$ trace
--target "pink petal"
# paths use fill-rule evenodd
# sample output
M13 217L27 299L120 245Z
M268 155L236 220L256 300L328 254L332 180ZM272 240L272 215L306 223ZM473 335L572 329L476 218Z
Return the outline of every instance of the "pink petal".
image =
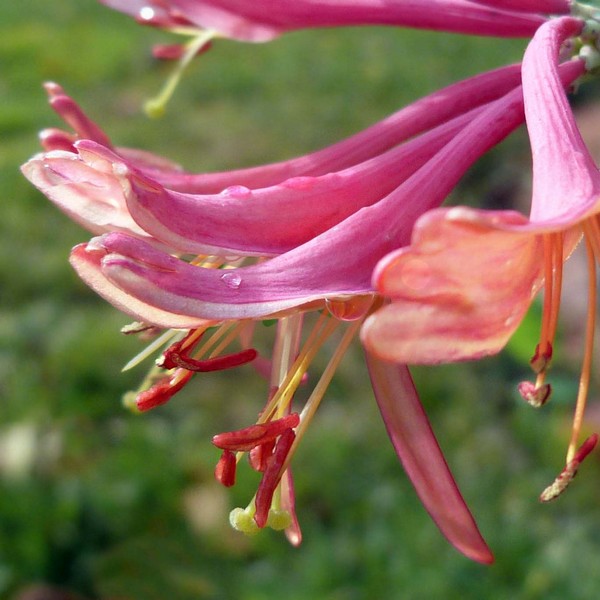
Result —
M488 212L462 208L433 210L416 222L410 247L393 252L382 260L374 271L373 280L375 288L393 301L369 317L362 328L361 337L366 347L384 359L408 364L415 363L429 364L472 359L496 353L504 346L522 319L533 297L541 285L543 258L541 232L552 230L552 223L532 223L523 216L512 212ZM581 61L572 61L559 67L563 85L567 85L581 73ZM579 236L575 231L566 237L564 254L566 259L577 242Z
M105 276L121 289L148 304L167 311L197 317L216 319L261 316L316 299L344 294L361 294L371 291L371 273L378 260L394 249L407 243L414 222L422 213L440 204L474 160L509 133L523 119L521 90L517 89L489 106L426 164L395 191L374 205L361 209L336 226L303 245L263 263L238 269L226 274L193 266L160 253L143 242L118 234L109 234L96 246L98 252L106 254L99 262Z
M286 161L225 172L195 174L183 171L176 165L164 158L144 151L126 148L113 148L106 135L57 84L49 83L45 85L52 106L58 113L74 130L73 134L54 129L43 132L43 145L48 150L58 149L74 151L73 143L77 138L90 140L113 150L119 155L167 188L188 193L218 193L230 186L241 185L251 188L267 187L297 176L317 176L344 169L376 156L417 134L437 126L454 117L502 96L520 83L520 65L512 65L487 72L459 82L426 96L360 132L346 139L318 151Z
M487 5L496 9L544 13L557 15L560 14L569 14L571 10L572 0L470 0L478 3Z
M393 25L483 35L518 37L531 35L544 19L537 15L496 10L487 6L465 0L393 0L385 2L378 0L337 0L333 3L320 0L295 0L289 3L278 0L263 0L259 2L246 0L171 0L167 2L145 2L143 7L139 0L133 3L123 0L102 0L105 4L129 14L135 15L142 8L160 6L155 22L160 26L171 26L170 19L175 15L180 15L200 27L217 31L222 35L240 40L256 42L267 41L287 31L310 27L325 27L355 25Z
M526 218L518 213L508 212L491 213L465 208L452 208L432 211L420 219L415 226L411 246L388 255L378 266L374 274L374 284L382 295L389 297L392 301L367 319L361 331L361 339L368 349L383 359L403 363L432 364L477 358L500 351L519 324L540 284L542 238L510 230L514 226L527 224Z
M94 234L99 234L111 231L119 231L126 232L149 239L149 235L139 227L131 217L123 196L121 187L112 174L112 165L96 160L93 165L89 165L79 159L78 155L68 152L55 150L48 153L36 156L21 167L25 177L72 219Z
M454 547L470 559L487 564L494 562L493 555L483 539L448 467L419 399L407 366L385 362L366 350L366 359L375 395L390 439L407 474L424 506L443 534Z
M300 245L323 233L361 208L375 203L390 193L431 158L461 129L484 108L480 107L463 115L377 157L341 171L315 177L297 177L286 180L279 185L253 190L240 186L231 186L218 195L191 195L167 190L155 182L120 165L113 169L121 183L131 216L144 230L168 245L184 253L211 254L278 255ZM78 146L94 152L89 143L81 142Z
M69 261L77 273L94 291L121 311L145 322L151 323L160 327L179 329L191 329L206 326L208 322L204 319L192 318L187 316L171 313L149 305L125 293L117 287L103 275L98 263L98 254L90 251L91 244L81 244L72 249Z
M558 67L558 57L561 45L566 39L581 33L584 22L578 19L566 17L552 21L540 28L526 50L523 63L523 84L527 125L533 155L533 195L530 221L542 223L546 226L568 224L580 219L587 213L594 210L600 193L600 174L582 139L568 102ZM580 68L584 72L583 64L579 62Z

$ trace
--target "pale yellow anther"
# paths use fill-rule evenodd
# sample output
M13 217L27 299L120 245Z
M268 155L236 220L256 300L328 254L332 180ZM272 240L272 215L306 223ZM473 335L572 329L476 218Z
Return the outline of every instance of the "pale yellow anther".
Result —
M249 508L244 509L237 507L230 512L229 520L232 527L237 530L247 535L256 535L260 530L253 518L254 516L254 511L249 510Z
M270 509L268 515L267 526L271 528L276 531L284 530L291 526L292 520L290 513L288 511L282 510Z

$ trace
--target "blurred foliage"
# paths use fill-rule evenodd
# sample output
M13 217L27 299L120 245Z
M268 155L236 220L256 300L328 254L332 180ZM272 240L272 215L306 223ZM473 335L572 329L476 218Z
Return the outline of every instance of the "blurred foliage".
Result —
M362 128L420 95L482 70L519 58L525 42L470 38L424 32L372 28L299 32L260 46L221 41L194 62L162 121L149 121L139 111L144 100L158 91L170 68L150 60L150 44L173 40L168 34L147 29L91 0L23 0L0 4L0 184L4 200L1 234L0 392L2 400L0 435L0 598L12 598L25 584L43 582L104 600L267 599L282 595L289 599L357 600L367 598L596 599L599 584L600 510L597 500L600 465L593 457L567 495L550 506L539 506L536 495L560 470L576 379L567 366L553 370L558 399L540 413L522 405L513 392L516 382L528 376L526 361L536 343L537 314L530 316L503 356L476 364L414 370L418 386L452 468L497 558L491 568L470 563L446 544L421 507L395 458L374 403L359 348L350 351L295 462L299 516L305 537L301 548L292 548L275 532L248 539L230 530L226 517L231 507L248 503L257 480L245 472L234 490L225 492L212 479L212 469L219 455L209 442L215 432L249 423L262 405L267 386L249 369L199 378L170 404L142 417L124 411L120 395L139 384L143 369L120 373L121 366L139 350L138 341L116 333L128 320L91 293L74 275L65 261L71 246L88 238L24 181L17 166L37 151L36 131L59 122L46 105L40 82L57 80L98 120L118 144L141 147L171 157L193 170L223 169L285 158L316 149ZM465 180L457 195L461 202L486 201L494 186L519 185L514 173L528 164L524 137L518 134L481 162Z

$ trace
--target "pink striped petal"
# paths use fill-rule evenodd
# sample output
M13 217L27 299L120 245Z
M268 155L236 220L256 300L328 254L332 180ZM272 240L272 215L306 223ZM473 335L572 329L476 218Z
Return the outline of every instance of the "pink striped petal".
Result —
M464 208L434 210L416 222L410 247L392 253L381 261L373 273L374 287L393 301L366 320L361 333L363 344L384 359L410 364L418 363L429 364L472 359L496 353L504 346L519 324L541 284L543 260L542 232L565 228L563 223L554 218L531 221L514 212L487 212ZM562 141L553 138L551 122L547 121L546 138L538 128L540 151L533 160L550 160L555 173L546 172L554 181L563 203L570 194L578 195L576 176L565 178L573 187L569 190L563 187L561 170L569 171L570 167L555 160L560 155L557 149L545 149L549 138L561 148ZM584 71L582 61L572 61L559 67L561 91ZM574 231L565 240L564 257L568 257L580 236ZM564 32L577 30L581 23L568 18L557 20L571 25ZM544 73L527 71L537 81L548 81ZM552 197L556 197L553 189L544 189L550 200L548 211L553 211ZM538 105L538 109L553 115L553 107ZM550 62L555 65L559 42L553 42L555 53ZM533 199L543 205L547 196L537 196ZM547 62L538 64L545 72L550 68ZM547 40L542 27L538 39ZM575 215L568 219L568 225L574 221ZM587 186L585 173L581 179Z
M71 264L82 280L104 299L123 312L143 321L163 328L184 329L200 328L208 324L207 320L169 312L147 304L132 296L127 294L117 287L104 276L98 264L98 254L90 250L93 246L93 240L91 243L78 245L71 250L70 260Z
M104 4L133 16L142 22L163 27L173 27L175 19L179 17L202 28L214 30L224 36L246 41L257 42L268 41L287 31L305 28L359 25L391 25L481 35L516 37L532 35L545 19L538 15L498 10L469 0L391 0L384 2L377 0L337 0L333 3L320 0L295 0L289 3L278 0L263 0L259 2L246 0L175 0L161 1L101 0Z
M498 352L505 344L520 322L540 284L542 264L542 239L536 236L514 230L529 223L524 216L513 212L488 212L465 208L452 208L432 211L420 219L415 226L411 246L388 255L377 267L374 276L375 287L392 301L367 319L361 331L361 339L368 349L383 359L408 364L432 364L478 358Z
M571 0L470 0L472 1L498 9L515 11L534 12L557 15L564 14L569 14L573 3Z
M407 367L383 361L375 355L366 350L366 359L376 399L391 441L404 468L424 506L443 534L454 547L469 558L481 563L490 564L494 559L477 526L456 484L442 453L420 401Z
M564 17L550 22L541 28L527 48L523 63L523 84L527 125L532 150L533 164L533 192L530 218L532 222L560 227L574 222L595 209L600 193L600 174L582 139L569 104L559 72L558 57L561 45L568 37L580 35L584 22L578 19ZM583 63L579 61L580 68L583 74Z
M261 316L320 298L346 294L362 294L371 291L371 273L376 264L385 254L408 243L413 224L420 215L441 203L470 165L484 152L497 143L523 120L522 97L520 87L489 106L426 164L392 193L374 205L361 209L336 226L306 243L268 261L226 273L197 267L163 254L141 241L119 234L108 234L92 250L103 254L98 261L104 275L118 287L149 305L171 312L197 317L215 319Z

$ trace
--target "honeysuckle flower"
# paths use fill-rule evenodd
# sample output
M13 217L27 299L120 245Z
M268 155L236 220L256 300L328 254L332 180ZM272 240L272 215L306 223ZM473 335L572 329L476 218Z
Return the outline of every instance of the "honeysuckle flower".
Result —
M214 38L223 37L252 42L266 42L288 31L307 28L358 25L390 25L480 35L507 37L528 37L547 19L547 13L564 14L570 11L570 0L529 0L520 8L516 2L497 0L477 1L461 0L341 0L334 2L318 0L297 0L293 2L233 0L99 0L107 6L131 15L139 22L190 36L191 40L183 46L172 45L154 47L155 57L179 59L179 63L158 95L146 102L145 109L150 116L161 116L186 67L195 56L208 48Z
M456 0L393 0L385 2L378 0L340 0L333 2L318 0L297 0L292 3L275 0L256 2L245 0L99 0L105 5L135 17L139 22L172 30L196 28L212 31L217 35L245 41L260 42L269 40L287 31L306 28L357 25L388 25L448 31L471 34L516 37L532 35L545 18L540 13L569 13L569 0L528 0L521 9L516 2Z
M66 119L78 130L92 132L96 139L74 141L73 137L55 131L42 137L49 151L28 164L23 170L52 200L93 231L96 224L83 209L110 200L147 235L146 240L132 227L117 228L107 220L104 235L74 249L70 261L84 281L120 309L155 328L170 328L140 358L167 345L164 355L132 400L141 411L165 403L188 382L193 373L215 368L233 368L259 358L252 346L252 331L256 320L275 319L277 323L275 346L270 367L271 396L254 426L215 436L214 444L223 451L215 474L224 485L232 485L240 453L249 453L251 465L263 474L257 493L247 508L232 512L232 524L249 534L265 526L284 529L294 544L301 536L295 512L289 463L347 346L356 335L367 315L378 308L383 300L372 293L371 272L380 257L408 242L413 224L420 215L443 201L471 163L523 121L522 92L515 84L513 67L466 81L431 96L369 130L336 146L354 149L353 161L360 156L358 140L370 140L376 156L366 160L370 167L390 178L388 159L411 158L391 193L385 187L347 212L340 202L340 214L314 234L307 230L302 238L276 242L285 229L282 225L270 241L268 228L262 230L271 250L245 244L245 228L238 227L224 207L221 243L215 248L209 230L186 229L186 221L196 220L213 200L167 189L159 177L166 175L185 183L204 178L181 173L165 163L113 147L63 96L62 111L79 117ZM392 442L424 505L447 538L466 555L483 563L493 560L453 480L422 409L406 367L388 363L374 352L366 353L376 397ZM285 190L307 206L306 217L318 209L305 190L324 183L329 195L331 179L343 181L365 166L353 162L335 178L318 172L345 159L326 149L317 155L324 158L309 179L296 179ZM336 330L344 330L339 346L302 411L292 406L294 393L315 354ZM222 205L232 204L251 224L252 212L268 217L260 198L267 188L247 189L253 197L237 198L228 185L229 192L218 197ZM205 248L241 250L237 259L221 253L182 259L180 254ZM302 158L266 168L271 178L308 163ZM304 344L300 342L307 312L319 315ZM171 219L163 218L165 197L178 205ZM422 130L426 132L401 145L381 153L382 142L385 149ZM293 208L282 194L271 206ZM245 197L248 193L238 186L232 190ZM248 257L258 255L260 260L248 265ZM243 349L229 349L237 339ZM245 171L254 177L260 169ZM274 214L274 222L286 215Z
M78 196L74 194L54 194L53 190L63 178L50 167L49 158L57 158L53 165L65 164L63 170L69 168L66 161L77 158L78 152L85 163L85 151L74 147L77 140L93 141L119 155L123 162L150 177L159 184L172 190L186 193L217 194L229 187L242 186L252 189L268 187L296 177L316 177L345 169L377 156L419 133L428 130L476 107L498 98L520 83L520 65L512 65L490 71L449 86L431 94L398 111L360 132L318 151L288 160L249 168L213 173L190 173L163 157L141 150L114 146L107 135L58 84L50 83L45 84L51 106L73 131L69 132L55 128L42 130L40 140L46 153L33 158L23 168L25 174L34 184L56 201L60 208L72 217L86 212L77 205ZM124 201L122 194L113 194L105 187L103 194L121 208ZM82 225L95 233L100 231L94 222L86 223L80 220ZM62 151L70 154L48 155L53 151ZM96 203L96 211L103 212L102 203ZM79 201L87 202L85 198L79 196Z
M595 446L598 437L594 434L579 447L579 438L590 377L596 306L596 264L600 256L600 229L599 222L600 174L582 139L568 102L560 76L560 69L567 67L585 71L585 61L579 58L558 67L561 47L568 40L570 50L583 44L588 58L598 52L594 49L597 27L575 18L565 17L549 22L540 28L527 48L522 67L526 118L533 158L533 191L530 219L511 211L489 212L461 207L432 211L417 222L410 247L390 254L381 261L374 272L374 283L380 293L391 298L391 303L367 319L362 331L363 343L372 351L389 360L430 364L477 358L499 352L518 326L539 289L544 285L544 304L540 338L531 365L537 376L536 382L520 384L521 394L532 404L541 406L548 398L551 389L545 380L558 318L563 264L583 235L588 254L589 290L587 328L581 377L565 468L554 483L540 497L545 501L554 498L566 487L583 459Z

